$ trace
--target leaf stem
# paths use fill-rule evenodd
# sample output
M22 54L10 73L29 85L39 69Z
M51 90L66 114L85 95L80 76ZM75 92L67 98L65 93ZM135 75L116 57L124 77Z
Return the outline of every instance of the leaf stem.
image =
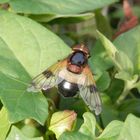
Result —
M101 115L97 115L99 116L96 116L96 119L99 121L96 121L96 126L100 133L102 133L102 132L104 128L104 127ZM99 122L99 123L98 124L98 122Z
M125 81L124 88L123 92L122 93L117 100L115 104L118 106L119 106L129 93L129 92L132 88L136 88L140 86L139 80L139 76L138 75L134 75L133 78L133 79Z
M45 139L48 140L50 139L50 136L52 140L53 140L54 133L51 131L50 130L46 131L46 133L45 133ZM52 136L52 137L51 136Z
M127 96L128 95L130 90L136 86L136 78L138 77L134 78L134 79L129 81L125 81L124 88L122 93L119 97L116 102L116 104L118 107Z
M117 106L121 104L122 102L126 97L129 93L130 88L128 88L128 85L126 81L124 87L124 88L122 93L117 100L116 103Z
M96 127L99 131L100 134L101 132L102 134L103 130L97 122L96 123Z

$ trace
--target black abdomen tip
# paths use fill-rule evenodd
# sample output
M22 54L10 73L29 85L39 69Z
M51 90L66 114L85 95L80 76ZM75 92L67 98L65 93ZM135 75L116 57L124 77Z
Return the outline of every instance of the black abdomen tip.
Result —
M58 90L61 95L65 97L72 97L76 95L79 89L78 90L78 85L76 83L72 83L68 82L65 80L64 80L59 84L58 85Z

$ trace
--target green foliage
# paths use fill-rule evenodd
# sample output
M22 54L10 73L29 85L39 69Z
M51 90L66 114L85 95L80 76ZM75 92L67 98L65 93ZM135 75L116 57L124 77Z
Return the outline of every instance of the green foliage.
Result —
M55 134L57 139L63 132L67 131L71 131L72 129L73 124L76 118L76 113L73 111L66 110L62 112L57 112L52 115L50 123L49 130L53 131Z
M58 0L0 0L0 87L0 140L56 140L54 139L63 140L123 140L121 139L133 140L140 139L139 133L140 129L140 101L139 97L140 87L140 27L139 25L117 37L114 41L111 40L114 30L111 26L110 21L112 18L117 17L122 18L123 14L118 12L112 13L107 13L106 11L111 3L115 7L118 0L87 0L82 2L79 0L75 1L64 0L66 1ZM36 93L28 92L27 89L32 78L58 61L63 59L71 53L71 46L85 41L89 47L91 56L89 60L89 65L93 73L96 83L98 89L101 94L103 110L100 116L95 117L89 110L82 100L78 98L71 98L67 99L58 96L56 88L45 93L39 92ZM139 14L135 11L138 16Z
M135 49L136 53L132 53L135 51L129 50L129 48L130 46L126 43L127 46L129 51L130 51L131 52L127 53L128 51L123 51L127 49L126 48L121 50L122 49L117 48L104 36L99 32L98 32L100 40L101 40L108 54L108 55L114 63L118 72L116 73L115 77L124 81L125 85L124 90L122 94L118 100L117 101L118 105L123 100L130 90L134 88L138 88L139 89L140 82L139 79L139 60L140 60L139 56L139 52L140 46L138 45L136 45ZM139 26L137 27L131 31L129 33L134 36L136 34L133 34L138 32L140 27ZM134 55L135 59L135 63L134 62L133 63L134 59L132 59L132 55ZM129 40L129 34L128 37L125 38L125 40ZM119 45L121 43L118 43L118 47ZM137 40L137 38L133 41ZM118 37L121 38L122 36ZM135 65L133 65L136 64L136 68ZM128 34L127 32L126 34ZM117 45L117 42L116 43Z
M11 122L16 122L28 117L33 118L42 124L44 123L47 117L48 113L47 109L48 107L47 100L40 94L31 94L27 92L28 83L32 80L30 75L34 76L38 74L59 59L62 59L69 52L69 48L65 47L66 45L56 36L48 30L44 28L38 24L26 18L11 14L10 13L1 11L0 18L1 16L2 21L0 24L1 27L0 32L1 36L0 47L1 50L0 55L1 59L0 60L1 67L0 76L0 83L1 87L0 96L3 103L7 108L11 117L10 118ZM6 31L10 31L9 35ZM12 35L16 34L16 38ZM33 54L32 58L29 54ZM62 55L56 55L60 53ZM51 57L52 55L57 57ZM44 60L50 60L47 62Z
M136 138L139 139L140 138L139 133L139 131L140 119L136 117L131 114L129 115L128 116L125 122L124 121L124 125L122 129L121 128L121 132L118 138L118 139L122 140L121 139L125 138L129 140L135 140Z
M96 122L94 117L91 113L87 112L83 115L85 123L82 125L78 132L66 132L60 136L59 140L68 140L73 139L78 140L82 139L93 140L121 140L125 138L127 138L129 140L135 140L137 136L138 140L139 138L139 132L140 128L139 127L140 119L131 114L126 118L125 122L117 121L116 120L109 123L102 133L101 135L97 136L95 134L95 128Z
M10 128L11 124L9 121L8 117L7 110L3 107L0 112L0 131L1 129L0 134L0 138L1 140L5 140L7 134Z
M29 138L27 137L23 134L22 133L19 129L14 126L12 126L11 131L6 139L7 140L12 140L16 139L21 140L43 140L43 138L42 137L38 138Z
M123 35L122 35L115 40L114 43L117 48L123 52L126 53L128 57L131 61L131 63L133 63L134 74L140 74L140 48L139 50L140 46L139 44L140 42L139 38L140 26L138 26L136 27L132 30L127 32Z
M117 0L104 0L104 2L102 2L99 0L95 1L91 0L85 1L87 2L82 2L79 0L75 2L74 0L68 1L70 0L61 1L63 0L49 0L45 1L39 0L35 1L33 0L27 1L29 0L19 0L21 1L15 0L10 0L9 3L11 7L11 10L18 13L22 13L27 14L27 15L35 20L42 22L49 22L55 19L54 23L59 22L57 23L69 23L78 22L92 18L94 15L93 13L89 13L83 14L82 13L97 9L98 8L100 8L114 2L119 1ZM68 22L67 21L68 19Z
M9 5L10 3L12 10L19 13L34 14L44 14L48 13L53 14L73 14L82 13L88 11L94 10L98 8L100 8L107 5L117 1L118 0L104 0L104 2L102 2L99 0L95 1L89 0L85 2L81 2L80 0L74 1L75 0L68 1L70 0L61 1L63 0L50 0L46 1L38 0L29 0L31 1L25 0L19 0L21 1L15 0L10 0Z

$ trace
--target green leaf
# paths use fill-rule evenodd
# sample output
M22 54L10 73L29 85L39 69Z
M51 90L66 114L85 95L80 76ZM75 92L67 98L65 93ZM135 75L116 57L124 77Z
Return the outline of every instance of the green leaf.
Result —
M83 134L79 132L66 132L64 133L60 136L58 140L95 140L90 137Z
M98 140L117 140L118 137L120 133L123 126L123 122L115 120L116 121L113 121L107 125L107 126L102 133L98 138Z
M140 33L139 35L140 30L140 26L136 26L135 28L130 30L130 31L124 33L115 39L114 43L117 48L118 49L127 54L128 58L130 59L134 66L134 72L140 74L140 41L139 37L140 39ZM125 61L127 62L126 59ZM123 57L122 59L124 59Z
M101 73L112 67L113 65L108 56L106 51L105 50L105 49L100 40L97 40L94 46L93 45L90 51L91 53L91 58L89 59L89 63L92 69L96 76L96 71L101 71Z
M126 52L121 52L120 49L118 53L117 51L115 55L115 59L116 65L118 65L119 66L120 64L120 70L125 71L130 75L131 74L133 74L133 64L131 60L130 60L126 54Z
M78 131L81 126L83 123L83 119L82 118L77 116L76 122L74 126L74 131Z
M53 131L55 133L56 137L56 138L60 138L59 137L63 132L67 131L71 131L73 127L74 123L76 119L77 114L73 111L65 110L66 111L62 111L56 112L52 115L50 123L49 130Z
M85 114L84 112L83 119L84 117L84 122L81 127L80 126L79 132L83 133L85 135L92 137L94 140L95 136L95 130L96 120L92 113L88 112L86 112Z
M95 74L95 77L98 73L102 73L101 74L105 71L111 67L112 67L112 63L109 59L105 53L106 52L98 53L94 52L96 53L90 54L92 55L90 59L89 58L89 62L91 69L92 69L94 74ZM94 46L97 48L98 48L98 46Z
M0 0L0 4L6 3L10 1L11 0Z
M111 80L109 75L108 72L103 72L103 73L97 81L96 83L99 90L99 91L103 91L107 89L109 87L110 83Z
M113 78L111 81L111 83L109 87L106 92L107 94L108 96L109 94L111 101L112 99L112 101L114 104L117 99L121 94L123 90L124 86L124 82L121 80Z
M31 77L33 77L40 73L48 67L69 54L70 50L57 36L50 31L45 28L37 23L27 18L15 15L4 11L0 11L0 20L1 18L0 27L0 68L0 97L4 105L8 110L9 115L12 122L16 122L26 118L32 118L36 120L43 125L48 115L48 105L46 99L42 94L34 93L30 93L26 91L28 85L31 81Z
M97 32L99 36L99 38L104 46L110 58L111 58L115 65L118 70L119 71L123 71L127 72L129 76L127 76L129 77L127 78L132 77L133 72L134 68L133 70L133 64L132 62L127 55L128 54L126 54L123 52L117 49L110 40L109 40L102 34L98 31Z
M118 72L115 76L115 78L125 80L123 81L132 80L132 77L130 77L129 73L125 71L122 71Z
M111 121L119 119L118 118L118 116L119 112L117 111L112 103L105 103L107 104L103 104L103 109L101 110L103 110L101 115L102 117L103 124L104 126L108 125Z
M19 129L14 126L12 126L12 128L6 140L43 140L43 137L29 138L22 134L22 133Z
M84 122L81 126L79 130L80 131L70 132L66 132L62 134L59 138L59 140L91 140L95 139L95 128L96 122L95 118L92 113L88 112L86 112L86 114L85 112L83 116L84 118Z
M81 2L81 0L76 0L78 1L72 0L64 0L66 1L60 0L50 0L44 1L46 0L19 0L12 0L8 3L10 3L11 9L15 11L16 12L20 13L33 14L66 14L74 14L83 13L87 11L94 10L118 1L119 0L103 0L105 1L98 0L94 1L92 0L88 0L85 2Z
M137 140L135 139L139 140L140 138L139 131L140 133L140 118L138 118L131 114L129 114L126 119L124 123L124 125L122 129L121 130L120 135L118 139L119 140L121 140L125 138L125 139L130 140Z
M140 114L140 99L128 99L130 100L123 101L121 105L120 105L118 109L120 113L120 115L122 119L125 119L128 114L131 113L132 113L139 116Z
M140 79L135 86L138 90L140 93Z
M78 117L82 118L83 113L86 111L86 107L84 102L80 97L79 99L75 98L61 98L59 105L59 109L61 110L65 110L69 109L70 110L74 110L77 114Z
M101 10L97 10L96 12L95 10L95 15L97 28L99 31L104 33L106 37L111 38L112 38L112 32L110 24L108 19L106 19L108 18L103 15Z
M111 58L114 63L116 63L115 58L117 52L118 54L118 50L116 48L109 39L106 38L103 34L98 31L97 32L98 36L104 47L107 52L108 56ZM118 67L120 68L119 64Z
M64 23L62 24L69 23L74 23L81 22L87 20L88 20L94 17L94 13L85 13L83 14L79 14L71 15L73 14L69 15L71 14L67 15L65 15L59 14L61 15L50 14L34 15L30 15L29 17L37 21L42 22L49 22L51 24L62 23L60 24Z
M89 59L89 63L90 67L93 72L93 74L97 83L97 86L100 91L104 91L109 85L110 83L110 79L109 74L105 71L107 70L113 66L113 65L108 56L107 55L107 54L103 46L100 41L97 41L95 45L90 49L91 54L91 58Z
M8 116L6 108L3 107L0 112L0 140L5 140L7 134L10 128L11 124L8 118Z
M32 124L27 124L25 125L20 129L22 133L28 137L32 137L31 138L40 136L41 135L42 135L38 128L34 127L36 126Z

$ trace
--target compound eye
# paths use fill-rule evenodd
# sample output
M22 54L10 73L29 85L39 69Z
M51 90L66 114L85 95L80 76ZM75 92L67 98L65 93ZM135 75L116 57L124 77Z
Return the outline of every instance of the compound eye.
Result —
M81 52L78 52L74 53L74 54L71 58L71 62L72 64L80 66L85 64L86 63L86 59L85 55Z

